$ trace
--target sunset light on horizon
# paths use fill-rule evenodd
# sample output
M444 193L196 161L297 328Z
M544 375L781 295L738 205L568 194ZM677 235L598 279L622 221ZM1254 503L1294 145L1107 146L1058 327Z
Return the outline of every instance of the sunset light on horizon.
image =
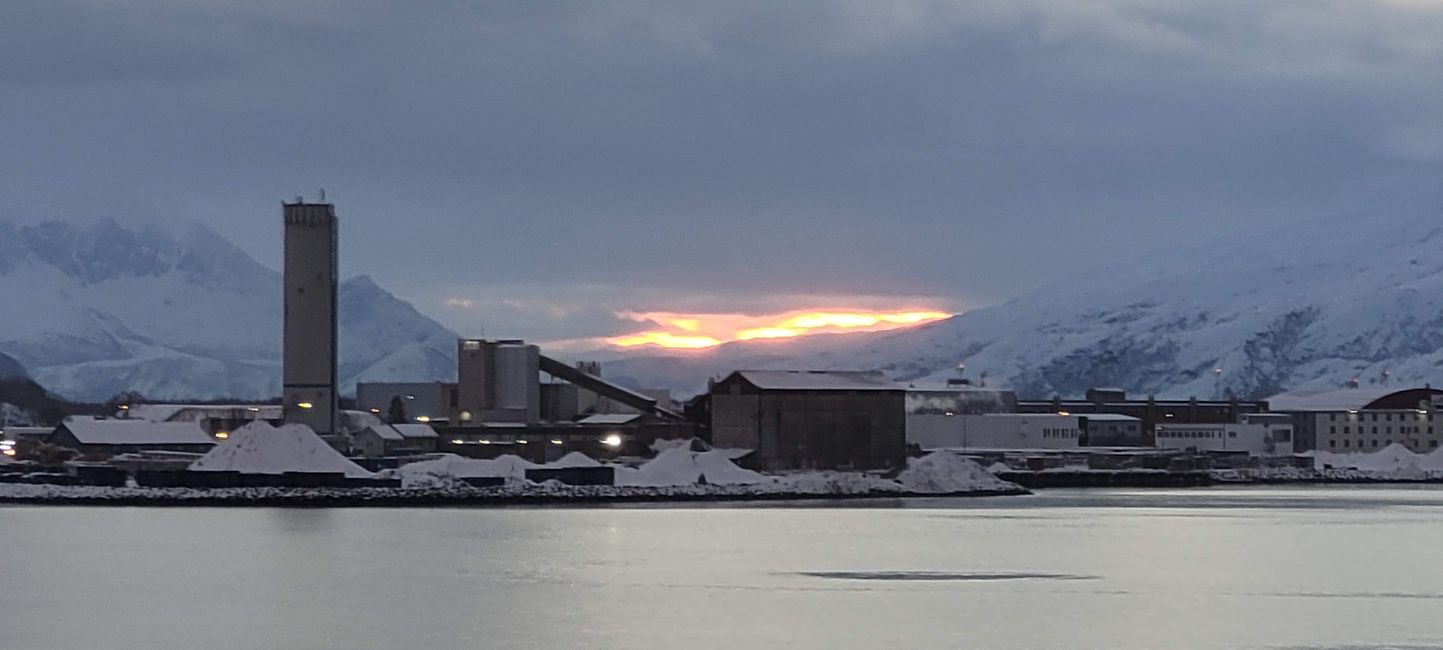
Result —
M892 311L870 311L850 309L819 309L791 311L773 315L705 314L662 312L621 312L620 317L658 326L641 332L605 339L610 345L625 348L652 346L671 349L705 349L736 341L794 338L813 334L885 331L910 327L949 318L951 313L928 309L916 309Z

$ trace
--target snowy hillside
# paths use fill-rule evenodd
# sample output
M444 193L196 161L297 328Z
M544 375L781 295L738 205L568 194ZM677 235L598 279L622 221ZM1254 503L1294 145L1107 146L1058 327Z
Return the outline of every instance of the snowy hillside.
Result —
M280 393L281 276L203 226L193 225L178 233L156 228L128 229L109 219L89 224L54 222L22 227L0 221L0 303L6 307L6 318L0 321L0 352L17 360L32 377L51 390L70 399L100 400L129 389L153 398L267 398ZM454 375L454 335L363 276L344 281L340 290L340 372L344 390L352 391L354 379L433 379Z
M1172 397L1269 396L1287 389L1342 386L1355 376L1364 385L1443 384L1443 201L1431 200L1400 210L1311 221L1152 255L1112 272L1075 279L1009 302L908 331L835 337L826 342L732 345L704 355L633 358L607 364L606 373L639 385L659 384L690 392L704 388L706 377L733 367L881 368L898 380L943 380L965 361L968 377L986 372L990 383L1010 386L1029 397L1077 396L1091 386L1119 386L1133 393Z

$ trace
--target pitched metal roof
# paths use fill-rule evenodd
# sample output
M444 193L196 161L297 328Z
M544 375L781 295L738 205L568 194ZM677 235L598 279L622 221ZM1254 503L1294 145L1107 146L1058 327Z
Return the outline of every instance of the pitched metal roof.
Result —
M762 390L839 390L858 391L862 390L883 391L905 391L903 386L892 381L880 372L872 371L809 371L787 370L743 370L737 372L744 380Z
M132 419L95 419L88 417L70 417L62 424L81 444L106 445L187 444L215 444L215 440L195 422L154 422Z
M642 417L642 415L634 413L632 414L594 414L577 421L578 424L597 425L621 425L633 422Z
M438 438L438 434L430 425L419 423L408 423L404 424L396 424L391 426L403 437L409 439L415 439Z
M1355 410L1360 410L1370 403L1395 391L1397 389L1358 388L1315 391L1299 391L1280 394L1268 399L1270 410L1277 412L1314 411L1337 412Z

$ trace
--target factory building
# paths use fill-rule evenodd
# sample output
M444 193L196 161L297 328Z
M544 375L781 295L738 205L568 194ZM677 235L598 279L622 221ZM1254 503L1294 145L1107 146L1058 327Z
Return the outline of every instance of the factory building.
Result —
M1437 449L1443 441L1443 424L1436 416L1443 407L1443 391L1426 386L1421 388L1398 389L1378 388L1355 388L1319 391L1299 391L1281 394L1270 399L1275 412L1288 414L1292 417L1296 451L1322 450L1338 452L1370 452L1398 443L1417 453L1428 453Z
M366 457L399 456L431 453L437 450L439 437L436 431L426 424L413 423L409 424L374 424L353 435L351 445L355 451Z
M760 470L812 469L877 469L898 467L903 463L906 449L906 389L875 372L804 371L738 371L713 384L709 390L712 444L717 447L755 450L745 462Z
M1281 456L1293 454L1293 418L1286 414L1264 414L1245 414L1238 423L1202 423L1198 424L1172 423L1158 424L1155 429L1156 446L1160 448L1187 449L1202 451L1247 452L1251 455Z
M1176 422L1189 423L1236 423L1245 414L1269 412L1268 401L1228 400L1201 400L1194 398L1183 400L1158 399L1151 396L1144 399L1129 399L1124 390L1113 388L1094 388L1087 391L1084 399L1023 400L1018 402L1017 411L1025 413L1063 413L1080 415L1109 413L1134 417L1140 421L1141 444L1151 446L1154 427L1160 423Z
M1014 449L1073 449L1082 447L1121 446L1139 446L1141 423L1137 418L1114 414L1098 414L1080 415L1049 413L981 413L908 413L907 422L907 442L924 450L953 449L1005 450Z
M337 423L337 302L338 264L337 221L333 205L328 203L307 203L299 199L294 203L283 203L284 239L283 408L283 418L286 423L304 424L323 437L339 435Z
M460 425L471 423L532 423L540 420L541 391L539 378L540 368L540 348L517 340L490 341L479 339L463 339L458 342L458 371L457 400L450 421Z
M213 448L217 441L196 422L155 422L131 419L98 419L88 416L74 416L65 419L45 440L50 444L78 450L85 456L108 456L116 454L145 451L162 451L204 453Z

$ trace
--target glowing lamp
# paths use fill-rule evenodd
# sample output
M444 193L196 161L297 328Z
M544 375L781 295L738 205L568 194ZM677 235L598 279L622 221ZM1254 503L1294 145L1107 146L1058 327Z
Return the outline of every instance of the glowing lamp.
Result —
M604 436L601 442L606 446L614 448L621 446L623 441L621 435L614 433Z
M227 431L219 431L214 434L214 438L222 440L228 439L229 435Z
M297 407L304 410L308 410L313 408L313 403L309 402L303 402L298 402Z

